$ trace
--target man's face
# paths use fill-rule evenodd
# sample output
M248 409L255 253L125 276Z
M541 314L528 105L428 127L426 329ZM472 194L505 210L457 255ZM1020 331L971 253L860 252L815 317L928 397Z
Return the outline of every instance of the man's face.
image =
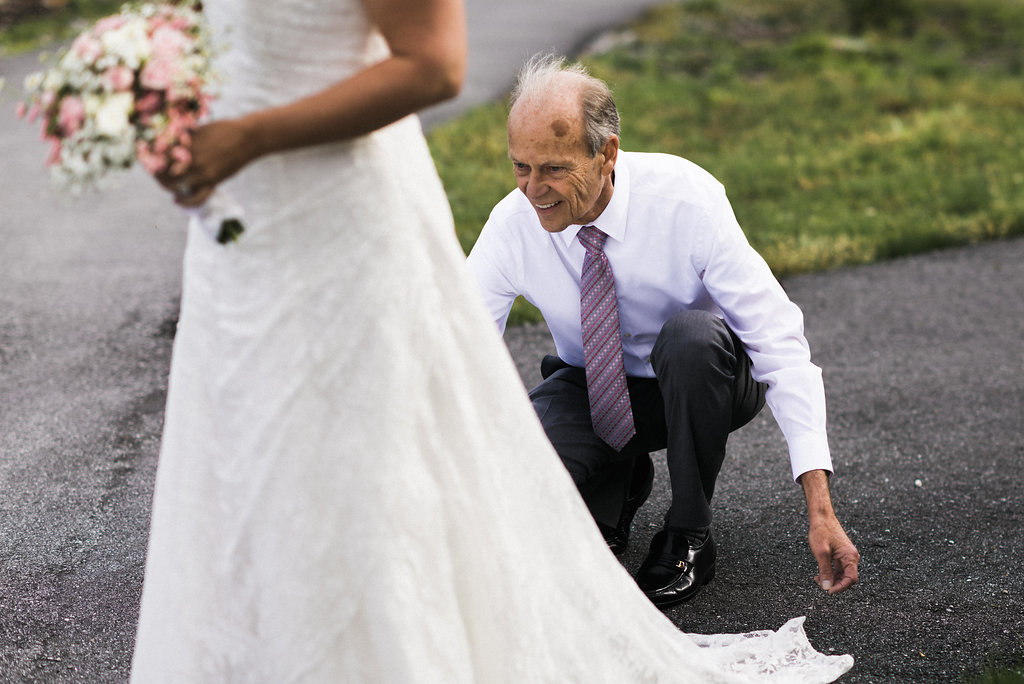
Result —
M596 156L589 156L584 143L582 118L577 104L570 102L565 106L516 106L510 114L508 124L509 154L518 186L534 207L543 228L552 233L559 232L573 224L584 225L595 220L604 209L612 195L612 173L618 148L618 139L614 136Z

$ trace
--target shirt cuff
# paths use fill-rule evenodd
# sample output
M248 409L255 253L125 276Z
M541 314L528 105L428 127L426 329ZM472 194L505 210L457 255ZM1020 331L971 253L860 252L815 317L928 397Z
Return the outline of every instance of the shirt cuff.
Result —
M788 439L788 444L793 478L795 482L802 474L811 470L824 470L832 474L833 468L827 437L824 433L807 433L802 435L793 436Z

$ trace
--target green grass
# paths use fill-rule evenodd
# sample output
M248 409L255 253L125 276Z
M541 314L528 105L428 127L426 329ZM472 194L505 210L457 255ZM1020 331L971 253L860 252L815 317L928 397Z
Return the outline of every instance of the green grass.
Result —
M965 684L1024 684L1024 662L1020 662L1015 665L1007 666L996 665L991 663L986 666L980 675L973 677L969 677L964 679Z
M675 153L697 162L723 182L749 239L779 276L873 261L933 249L1024 233L1024 0L906 0L884 4L852 0L809 3L798 0L692 0L685 4L663 6L619 34L614 48L582 58L595 75L612 85L623 120L623 149ZM501 103L480 108L429 135L433 153L453 205L460 242L468 251L494 203L514 186L505 146L505 106ZM527 307L516 320L535 316Z
M85 22L116 13L126 0L69 0L64 8L26 19L0 30L0 56L22 52L72 37L85 26Z

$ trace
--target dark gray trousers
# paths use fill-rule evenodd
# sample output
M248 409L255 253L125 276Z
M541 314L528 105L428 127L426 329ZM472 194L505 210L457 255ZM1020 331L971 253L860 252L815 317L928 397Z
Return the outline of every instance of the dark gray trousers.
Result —
M584 369L567 365L556 357L547 357L542 364L543 381L529 393L547 435L597 521L615 527L628 490L635 460L665 448L673 501L665 517L666 527L692 529L711 525L710 503L724 458L728 434L749 422L764 406L765 386L751 378L749 359L736 336L718 316L702 311L684 311L670 318L661 329L650 358L657 378L627 377L637 435L618 453L593 433Z

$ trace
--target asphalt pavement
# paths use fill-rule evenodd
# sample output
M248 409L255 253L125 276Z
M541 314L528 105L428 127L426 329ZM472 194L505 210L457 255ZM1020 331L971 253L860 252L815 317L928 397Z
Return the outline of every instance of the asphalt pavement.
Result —
M827 652L854 654L857 664L843 682L949 682L978 671L987 660L1024 660L1024 439L1020 426L1024 410L1024 240L1016 239L788 279L783 284L804 312L815 362L823 368L828 398L836 509L863 556L860 584L842 595L827 597L811 582L816 567L807 549L802 494L790 480L784 441L768 410L733 436L714 504L720 557L717 577L695 601L667 612L682 630L696 632L731 632L778 627L790 617L804 614L813 644ZM36 55L0 58L7 89L0 93L0 682L125 682L133 643L170 351L178 304L183 217L149 179L135 172L113 193L60 201L51 191L41 164L45 151L32 129L12 116L22 77L38 67ZM469 1L471 56L467 87L458 101L425 113L430 124L505 93L521 61L537 50L575 51L595 35L641 11L651 1L563 0L558 3ZM622 561L635 570L667 504L667 477L660 453L655 493L638 515L632 544ZM506 339L527 385L539 380L538 361L552 346L543 324L510 330Z
M1020 429L1024 410L1024 240L1018 239L925 254L873 265L790 278L782 284L801 307L814 361L823 368L828 403L830 440L836 472L831 484L837 513L861 553L860 582L844 594L828 597L811 582L817 568L807 548L805 510L801 490L791 482L784 438L767 410L732 436L713 504L719 553L716 579L692 602L667 612L682 630L696 632L739 632L778 626L789 616L804 615L812 643L826 652L853 653L857 664L842 682L958 682L990 662L1024 662L1024 435ZM658 454L655 493L638 515L625 565L636 570L669 502L663 454ZM539 381L538 363L551 344L546 329L540 325L512 331L508 341L527 385Z

